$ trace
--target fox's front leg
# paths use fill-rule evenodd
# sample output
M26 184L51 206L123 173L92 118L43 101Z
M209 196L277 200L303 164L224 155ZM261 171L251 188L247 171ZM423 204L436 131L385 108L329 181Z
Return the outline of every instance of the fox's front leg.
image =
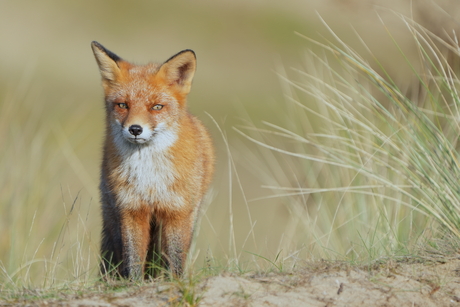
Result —
M163 257L172 273L175 276L181 276L185 265L192 238L194 222L194 218L190 215L178 217L164 221L161 226L161 244Z
M121 226L122 248L122 253L121 276L133 280L142 278L144 271L144 264L150 240L150 221L151 213L146 207L141 209L128 209L122 210L121 215Z

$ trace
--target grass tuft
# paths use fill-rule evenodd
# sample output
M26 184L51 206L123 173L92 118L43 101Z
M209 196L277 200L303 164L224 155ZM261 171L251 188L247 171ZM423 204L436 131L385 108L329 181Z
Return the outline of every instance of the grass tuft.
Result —
M324 50L324 56L311 52L305 70L295 69L296 79L282 71L279 76L285 84L286 100L283 107L284 125L263 122L264 127L247 126L235 128L237 132L260 147L260 156L272 172L264 187L273 193L251 201L275 198L285 201L297 226L291 237L281 248L305 248L309 254L330 259L373 260L385 256L411 253L419 240L450 235L460 238L460 172L458 154L459 115L458 80L455 71L439 46L448 46L458 56L458 49L412 21L401 16L417 47L420 65L413 65L405 55L408 67L414 71L414 88L404 91L397 86L377 60L371 65L332 32L336 41L325 44L314 42ZM261 161L251 161L260 168Z

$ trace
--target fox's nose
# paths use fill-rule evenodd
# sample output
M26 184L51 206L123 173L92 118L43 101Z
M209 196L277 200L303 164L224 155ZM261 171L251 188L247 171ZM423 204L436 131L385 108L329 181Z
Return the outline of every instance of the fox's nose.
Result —
M132 135L137 136L141 134L143 130L141 126L139 125L131 125L128 130L129 130L129 131Z

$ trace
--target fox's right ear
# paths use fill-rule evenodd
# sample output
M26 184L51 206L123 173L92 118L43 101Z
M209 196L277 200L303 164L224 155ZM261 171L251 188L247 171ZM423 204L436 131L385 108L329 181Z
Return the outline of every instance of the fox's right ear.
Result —
M123 60L115 54L108 50L96 41L92 41L91 45L94 55L98 64L101 75L104 81L115 82L121 71L118 65L118 62Z

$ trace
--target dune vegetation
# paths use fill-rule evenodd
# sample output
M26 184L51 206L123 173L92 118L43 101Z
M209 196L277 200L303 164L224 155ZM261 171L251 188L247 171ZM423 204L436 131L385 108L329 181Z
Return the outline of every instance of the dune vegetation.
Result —
M192 112L201 118L213 135L218 157L217 172L210 192L203 206L201 223L191 250L189 270L185 279L161 284L178 297L169 302L193 306L203 297L201 282L210 276L281 273L305 270L306 264L335 261L360 268L382 262L442 258L456 253L460 235L458 131L459 115L458 47L454 8L443 2L374 6L348 2L347 6L331 1L302 4L293 1L284 7L273 3L262 6L255 2L210 3L205 1L156 5L139 0L135 6L105 2L65 4L50 0L41 5L7 1L0 11L1 37L6 44L0 48L0 170L0 293L6 302L41 299L61 293L72 296L83 291L112 293L129 288L129 283L102 284L98 276L100 224L98 178L104 123L102 96L98 72L89 45L94 38L127 59L138 62L161 61L182 49L191 48L198 54L198 67L189 101Z

